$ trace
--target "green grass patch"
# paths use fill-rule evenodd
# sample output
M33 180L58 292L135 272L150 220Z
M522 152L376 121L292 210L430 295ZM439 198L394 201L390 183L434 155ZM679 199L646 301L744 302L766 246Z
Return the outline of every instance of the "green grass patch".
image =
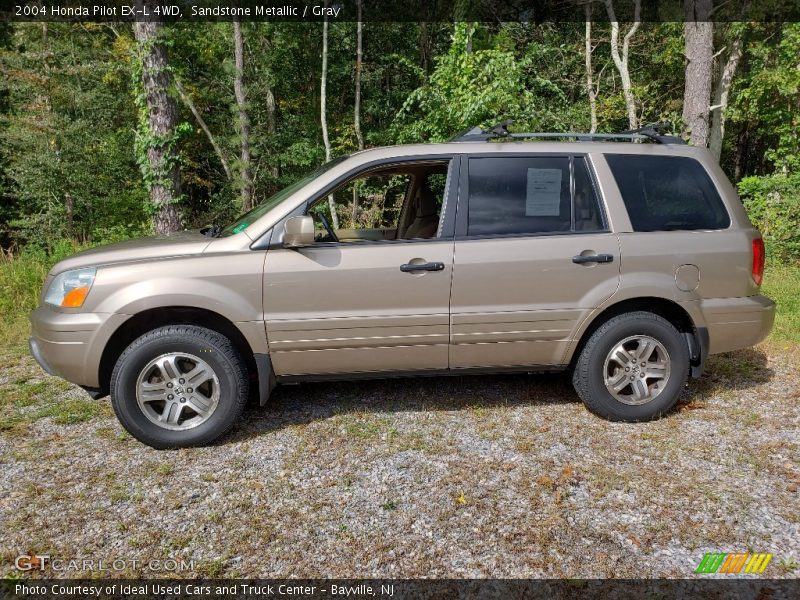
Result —
M766 267L762 292L777 302L777 311L774 329L771 335L771 339L782 342L789 342L800 343L800 263L784 264L772 262Z
M52 418L53 422L60 425L70 425L84 422L99 416L109 416L110 409L107 403L95 401L88 397L63 396L65 392L72 388L71 384L55 378L48 377L40 382L20 378L3 386L3 392L0 398L0 431L11 432L24 432L29 424L44 418Z

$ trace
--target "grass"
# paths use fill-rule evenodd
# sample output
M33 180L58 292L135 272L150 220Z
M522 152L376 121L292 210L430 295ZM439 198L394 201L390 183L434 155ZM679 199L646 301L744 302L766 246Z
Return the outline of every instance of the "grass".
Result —
M771 263L766 267L762 292L774 300L777 304L777 313L774 327L771 337L774 341L800 343L800 263L789 264Z

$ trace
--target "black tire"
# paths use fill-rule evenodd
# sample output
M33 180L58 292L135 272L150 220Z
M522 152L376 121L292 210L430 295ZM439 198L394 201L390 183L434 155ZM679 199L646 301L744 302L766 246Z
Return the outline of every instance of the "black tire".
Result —
M248 398L248 373L244 361L228 339L216 332L205 328L188 325L165 326L148 332L131 343L120 356L112 372L110 388L113 408L121 424L136 439L156 449L165 449L207 445L228 431L241 414ZM178 430L166 429L150 420L137 400L137 384L140 374L154 359L171 352L188 354L201 358L212 370L218 381L219 389L216 407L203 422L188 429Z
M600 326L590 337L577 360L573 370L572 379L575 390L589 409L597 415L613 421L640 422L659 418L675 406L686 383L689 371L689 355L686 341L679 331L667 320L651 312L637 311L616 316ZM605 379L606 359L611 351L621 342L633 336L647 336L661 343L667 351L670 370L666 383L655 397L643 404L633 405L619 400L607 389Z

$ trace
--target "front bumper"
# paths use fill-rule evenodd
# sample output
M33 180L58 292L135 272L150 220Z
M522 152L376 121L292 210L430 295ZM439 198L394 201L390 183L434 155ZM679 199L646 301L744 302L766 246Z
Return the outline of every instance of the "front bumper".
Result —
M130 315L98 313L60 312L44 304L31 313L32 334L29 343L31 353L42 368L49 374L59 376L73 383L90 388L99 388L99 367L103 350L112 334Z

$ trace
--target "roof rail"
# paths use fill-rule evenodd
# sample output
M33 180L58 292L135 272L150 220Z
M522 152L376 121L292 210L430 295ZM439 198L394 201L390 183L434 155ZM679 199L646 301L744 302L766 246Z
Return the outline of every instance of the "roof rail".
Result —
M685 144L686 142L678 137L667 135L662 135L658 132L672 127L667 123L659 123L648 125L639 129L625 131L620 133L590 133L568 132L546 132L514 133L508 132L508 127L514 121L506 120L486 129L475 127L461 132L448 141L457 143L483 141L488 141L499 138L520 139L575 139L579 141L595 141L599 140L618 141L626 141L645 140L663 144Z
M500 137L509 137L507 126L513 124L514 120L505 120L490 127L485 130L477 126L462 131L447 141L451 142L484 141Z

